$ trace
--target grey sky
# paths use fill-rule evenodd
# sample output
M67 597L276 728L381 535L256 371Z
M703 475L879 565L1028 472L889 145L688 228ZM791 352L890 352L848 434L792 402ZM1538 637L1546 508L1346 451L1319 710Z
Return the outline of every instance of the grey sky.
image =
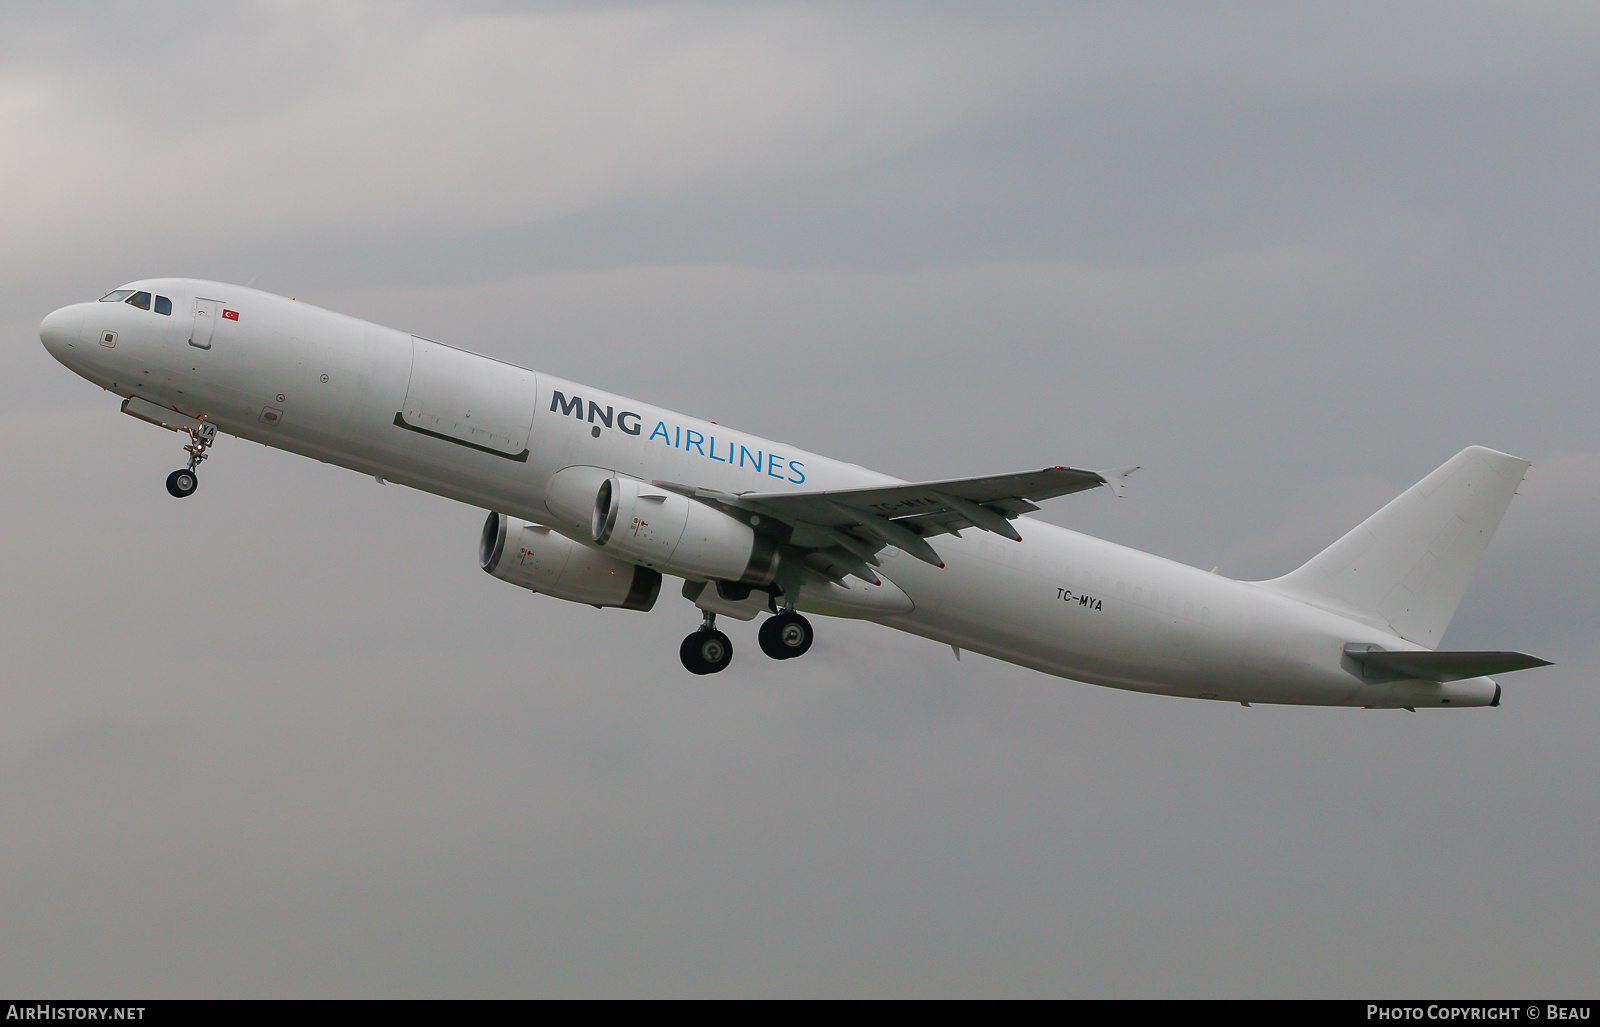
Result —
M1600 419L1594 414L1600 17L1591 5L413 5L18 5L0 59L0 440L6 593L0 625L0 991L60 995L587 995L1552 996L1596 993L1598 800L1594 525L1600 513ZM1445 644L1531 650L1559 666L1508 678L1503 708L1450 714L1226 707L1068 683L873 627L825 620L805 660L774 665L740 624L730 672L694 680L676 665L676 642L698 619L675 594L648 615L574 607L490 580L473 560L481 512L227 438L181 508L160 487L181 448L51 361L35 333L48 309L157 273L240 281L759 432L912 479L1059 464L1143 467L1124 501L1092 494L1049 503L1050 520L1239 577L1286 571L1466 444L1490 444L1536 462Z

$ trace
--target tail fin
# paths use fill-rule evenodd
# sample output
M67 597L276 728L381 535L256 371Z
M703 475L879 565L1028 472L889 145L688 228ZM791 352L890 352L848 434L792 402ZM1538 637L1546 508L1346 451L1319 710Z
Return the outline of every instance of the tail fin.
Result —
M1297 570L1261 584L1314 605L1356 615L1367 622L1386 625L1401 637L1429 648L1436 647L1467 588L1477 564L1530 463L1483 447L1470 447L1451 459Z

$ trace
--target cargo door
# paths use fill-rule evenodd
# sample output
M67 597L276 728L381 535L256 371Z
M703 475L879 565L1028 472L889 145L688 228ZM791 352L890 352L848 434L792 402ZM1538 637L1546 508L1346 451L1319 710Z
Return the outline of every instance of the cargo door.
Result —
M537 397L534 372L421 338L413 337L413 362L405 403L395 422L400 427L470 448L525 462Z

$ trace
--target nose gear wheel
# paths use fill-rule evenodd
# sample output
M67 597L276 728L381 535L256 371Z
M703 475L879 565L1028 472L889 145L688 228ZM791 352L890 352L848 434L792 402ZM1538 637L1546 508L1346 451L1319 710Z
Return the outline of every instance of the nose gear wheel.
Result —
M173 497L184 498L193 494L198 487L197 466L209 456L208 451L215 439L217 432L216 425L208 422L202 422L199 426L188 430L192 442L184 448L190 455L187 467L173 472L167 477L166 486L168 491Z
M198 483L196 474L192 470L181 469L171 473L166 480L166 488L171 495L178 498L183 498L192 494L197 488Z

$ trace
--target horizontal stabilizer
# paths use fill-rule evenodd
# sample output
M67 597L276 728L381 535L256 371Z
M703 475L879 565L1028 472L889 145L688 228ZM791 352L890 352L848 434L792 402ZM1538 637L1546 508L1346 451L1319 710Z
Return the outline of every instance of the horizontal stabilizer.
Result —
M1387 651L1356 644L1345 646L1345 653L1366 669L1385 671L1403 678L1444 682L1497 674L1551 665L1548 661L1523 653L1504 651Z

